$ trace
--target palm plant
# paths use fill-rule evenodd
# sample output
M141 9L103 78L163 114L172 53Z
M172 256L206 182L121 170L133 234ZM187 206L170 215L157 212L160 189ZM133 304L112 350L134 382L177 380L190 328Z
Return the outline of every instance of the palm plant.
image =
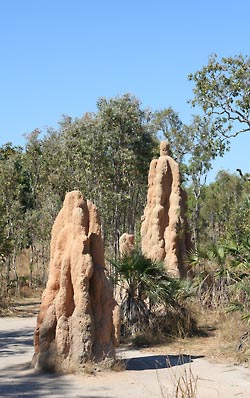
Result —
M248 240L238 244L233 241L218 245L214 245L201 252L190 253L190 262L194 270L198 268L194 282L194 287L195 284L202 303L217 307L219 306L226 307L231 311L236 310L246 310L248 306L250 291L250 243Z
M183 310L181 301L187 293L182 287L182 282L169 276L166 271L162 262L152 260L147 258L139 250L133 250L130 254L126 254L116 261L111 261L114 271L114 283L120 295L119 300L123 319L124 335L133 334L144 331L149 328L155 328L157 323L157 317L164 312L164 320L166 313L166 309L179 310Z
M242 318L245 320L250 321L250 308L249 304L250 294L250 242L248 238L238 245L234 243L230 243L227 247L228 252L231 257L231 268L233 272L235 284L232 287L231 292L233 299L230 304L227 310L229 312L234 311L238 311L242 312Z

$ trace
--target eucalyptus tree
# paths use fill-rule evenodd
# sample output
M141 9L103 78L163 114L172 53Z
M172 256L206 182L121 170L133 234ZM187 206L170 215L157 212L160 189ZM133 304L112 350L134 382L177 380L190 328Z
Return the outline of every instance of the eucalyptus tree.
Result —
M47 264L49 253L50 232L53 222L61 204L58 186L54 187L50 182L52 160L59 157L59 147L58 140L56 147L52 145L52 138L47 146L48 138L42 136L42 132L37 129L26 136L26 142L25 149L22 154L21 165L19 168L19 189L22 193L18 199L19 203L22 207L22 219L21 233L17 234L14 239L15 245L19 237L21 244L19 254L26 248L26 258L25 262L29 264L29 283L33 285L33 281L38 284L45 282L45 271ZM60 163L59 160L53 173L59 172L58 167ZM17 259L19 261L21 257L19 255ZM19 267L21 273L22 267Z
M56 150L51 157L47 156L43 141L40 137L40 132L35 129L27 138L26 146L24 150L9 143L3 146L0 150L0 182L1 186L0 197L0 223L1 227L0 240L0 252L2 279L5 278L5 287L9 285L10 277L15 281L13 286L18 288L19 280L27 274L27 266L29 266L30 274L30 283L33 283L33 276L35 276L37 282L39 282L41 272L40 267L42 264L42 270L45 278L45 264L47 264L49 250L50 230L55 216L59 209L57 189L54 191L50 189L48 169L48 165L56 155Z
M217 176L215 181L211 183L205 188L203 200L203 204L200 215L201 223L203 224L202 237L204 241L213 243L214 244L219 242L224 243L230 241L232 241L239 245L243 243L248 239L250 232L250 185L249 181L241 179L235 174L231 174L224 171L220 171Z
M0 245L1 251L0 255L2 264L2 277L6 276L6 282L8 286L11 269L16 277L16 259L18 251L23 247L23 242L25 239L22 228L24 219L25 207L29 203L28 196L29 187L23 167L23 155L22 148L13 146L10 142L0 148L0 183L1 187L0 196L0 213L1 235L1 240Z
M44 140L44 147L48 155L52 146L55 156L45 155L51 159L47 168L48 181L59 189L62 198L67 190L80 189L86 198L95 202L101 214L104 236L107 244L117 253L118 249L119 235L126 231L134 232L137 223L143 211L143 206L146 199L147 179L149 164L157 145L154 136L154 131L150 124L150 113L142 108L138 99L130 94L126 94L120 97L115 97L110 99L100 98L97 103L97 112L84 114L82 118L73 119L65 116L60 123L59 131L50 133Z
M98 120L101 128L99 138L103 151L103 155L100 161L101 168L106 171L103 182L105 184L107 204L106 210L110 212L108 221L112 226L112 233L116 238L114 242L116 252L117 248L119 235L125 231L134 232L136 224L143 212L143 207L146 198L148 170L150 162L153 156L153 152L157 144L154 138L153 130L149 123L150 119L150 114L145 110L141 109L141 104L137 98L129 94L126 94L121 97L117 97L109 99L102 98L97 102L98 112Z
M239 134L250 131L250 59L248 56L238 55L231 57L224 57L219 60L216 54L210 57L207 65L196 72L189 75L189 79L194 82L194 97L191 102L193 106L198 106L203 110L205 115L211 119L211 128L213 132L213 138L220 148L219 151L223 155L223 151L229 147L229 138L237 136Z
M224 57L219 60L217 55L215 54L208 59L208 64L196 72L189 75L189 80L193 81L195 85L193 90L194 94L194 98L191 102L194 106L199 105L205 113L213 118L214 129L221 138L225 139L229 137L234 137L241 133L250 132L250 60L249 56L237 55L233 57Z
M192 193L194 198L194 204L191 215L194 243L196 250L199 242L199 233L200 227L199 223L202 194L205 186L208 172L212 167L212 161L219 156L223 156L224 152L228 149L227 143L221 140L217 136L213 126L208 118L197 115L193 117L192 123L188 126L185 126L185 134L188 138L190 142L190 145L187 162L186 169L191 186Z
M64 185L64 191L69 191L75 189L79 189L82 191L86 198L96 200L101 193L100 182L106 170L101 167L103 157L105 156L104 150L100 136L100 125L96 113L85 113L82 118L77 118L74 120L68 117L64 117L60 124L59 136L60 146L60 152L59 167L62 176L62 182ZM61 158L64 162L60 162Z
M167 140L170 146L170 153L177 162L182 168L183 172L186 172L185 165L185 156L189 153L190 149L190 141L189 136L186 136L185 131L186 127L180 118L179 114L171 107L154 112L152 122L156 131L158 132L160 139L163 138Z

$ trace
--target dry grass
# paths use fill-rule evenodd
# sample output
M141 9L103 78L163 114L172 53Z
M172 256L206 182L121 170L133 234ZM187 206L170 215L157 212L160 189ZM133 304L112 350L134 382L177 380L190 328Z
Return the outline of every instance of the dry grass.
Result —
M180 355L203 355L213 361L223 363L243 364L250 367L250 325L243 321L239 313L234 313L226 314L221 310L206 310L197 307L197 320L201 334L193 337L178 338L167 344L160 347L155 346L152 351L157 351ZM158 380L159 385L162 398L197 398L197 386L198 378L194 376L192 369L190 364L177 369L170 366L169 363L171 388L168 388Z
M164 335L161 331L157 331L145 330L145 332L142 332L137 334L130 339L128 340L132 342L132 346L136 347L137 348L144 348L154 346L156 346L168 343L172 340L169 336Z
M95 361L89 361L83 366L82 371L84 374L91 375L95 375L99 372L104 372L109 371L120 372L125 370L126 368L126 361L122 359L114 358L108 358L98 363L93 362Z
M1 297L0 300L0 317L9 316L13 315L13 308L10 300L7 296L7 298Z
M158 377L158 372L157 377L160 389L161 397L164 398L197 398L197 385L198 377L194 375L192 371L191 364L182 367L181 372L179 369L177 370L171 367L171 363L167 361L168 368L170 369L170 380L171 386L170 391L166 386L162 385Z
M223 310L203 310L197 315L200 328L208 335L198 339L202 344L197 344L197 340L195 338L193 343L196 348L200 349L201 354L220 362L228 362L236 364L244 364L250 367L250 326L248 322L243 321L240 312L227 313Z
M111 371L119 372L127 370L126 369L126 365L127 361L123 359L120 359L116 358L113 362L110 368Z
M243 322L239 313L232 313L224 315L224 319L222 319L222 323L218 330L217 337L218 335L218 341L220 345L220 352L222 357L229 360L233 360L234 363L239 364L245 364L246 366L250 366L250 327L249 323Z
M239 313L234 313L226 314L221 310L213 310L205 309L196 304L196 308L192 308L195 313L195 318L197 319L198 333L191 337L169 339L167 342L163 342L160 346L156 344L150 347L150 351L179 355L201 355L206 357L215 362L237 364L243 364L250 367L250 326L247 322L243 321ZM148 350L146 347L144 350Z
M82 367L82 372L87 375L96 375L97 372L100 371L100 370L96 363L92 362L93 361L89 361L85 364L84 365L83 369Z

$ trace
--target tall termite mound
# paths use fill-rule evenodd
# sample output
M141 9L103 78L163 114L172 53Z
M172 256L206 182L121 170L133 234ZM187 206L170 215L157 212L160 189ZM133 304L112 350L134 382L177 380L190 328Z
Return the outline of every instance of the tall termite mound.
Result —
M78 372L89 360L98 362L114 354L114 339L113 310L115 306L112 286L106 275L104 265L104 249L98 212L94 204L84 199L80 191L74 191L66 194L63 206L58 215L52 228L51 247L48 281L43 295L34 338L35 352L32 363L35 368L43 370L49 370L61 372Z
M142 251L145 256L154 260L164 261L167 271L175 276L186 277L188 269L185 263L187 250L191 248L190 236L187 230L187 222L185 217L186 203L186 194L181 187L181 178L177 162L169 156L169 146L167 142L161 142L160 147L160 157L151 161L148 178L148 187L147 202L142 220L141 231L141 237Z

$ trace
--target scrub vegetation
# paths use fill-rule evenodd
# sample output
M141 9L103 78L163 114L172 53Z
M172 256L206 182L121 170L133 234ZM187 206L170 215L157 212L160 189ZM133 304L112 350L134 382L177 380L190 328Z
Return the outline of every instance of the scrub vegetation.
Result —
M128 287L122 303L124 318L124 335L131 335L137 341L153 341L152 336L163 334L166 338L199 336L215 333L220 336L222 347L226 347L240 361L249 361L250 353L250 175L235 166L235 174L221 170L213 183L207 184L206 177L214 159L222 155L231 147L227 138L250 133L250 58L238 55L219 60L217 56L210 57L207 65L189 76L194 85L194 96L190 104L200 109L200 113L194 116L189 126L181 121L177 112L170 107L155 111L148 108L143 108L138 98L131 94L125 94L111 99L101 98L97 101L97 111L75 119L64 115L57 129L35 130L26 137L26 144L23 149L8 142L0 148L0 309L3 313L10 309L12 301L22 296L39 295L46 283L49 254L50 231L54 220L61 206L66 192L78 189L98 207L101 217L107 259L113 258L111 264L106 260L116 287L122 283ZM137 251L121 260L119 256L119 238L124 232L135 233L139 244L140 219L146 202L148 168L152 158L158 156L159 139L166 139L170 143L171 155L180 164L184 187L188 193L189 200L187 214L193 239L193 250L187 255L195 277L188 281L178 281L167 275L161 264L147 260ZM144 327L151 336L146 340Z

